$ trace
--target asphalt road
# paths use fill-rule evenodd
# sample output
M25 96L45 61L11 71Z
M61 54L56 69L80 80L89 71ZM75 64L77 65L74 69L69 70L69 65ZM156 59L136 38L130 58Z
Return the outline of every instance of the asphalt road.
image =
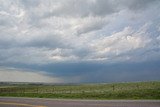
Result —
M49 99L31 98L14 98L0 97L0 107L160 107L160 100L65 100L53 99Z

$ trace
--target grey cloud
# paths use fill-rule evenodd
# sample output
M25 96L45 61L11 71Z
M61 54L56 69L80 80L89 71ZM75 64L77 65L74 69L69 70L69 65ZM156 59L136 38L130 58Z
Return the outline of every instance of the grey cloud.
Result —
M0 35L1 36L0 39L0 49L12 48L13 47L17 45L18 44L15 39L13 35L11 34L1 32Z
M1 17L0 22L0 28L9 27L13 27L10 21L7 21L6 23L6 19L2 19Z
M121 2L122 2L122 5L124 3L124 6L127 6L130 10L137 11L137 10L143 10L149 7L149 6L153 6L153 4L156 4L157 3L159 4L159 0L130 0L129 2L128 0L122 0ZM120 2L120 1L119 2Z
M38 64L44 64L49 62L49 58L48 60L50 53L50 52L45 49L31 48L11 48L7 49L0 49L1 56L0 60L1 59L3 59L3 61L1 60L0 63L0 64L15 63L31 64L35 63Z
M55 49L56 48L67 48L67 43L64 42L66 41L62 41L64 40L60 38L59 39L57 35L47 35L49 36L45 35L46 36L42 35L41 37L32 39L29 41L25 43L24 44L25 47L37 47L38 48L43 47Z
M36 14L37 9L36 10L34 13L34 10L31 10L29 11L33 13L33 19L37 17L42 18L55 16L62 17L80 17L97 16L104 17L104 16L112 14L117 13L122 10L127 8L134 11L137 10L143 10L155 3L159 3L158 0L129 0L131 1L125 0L121 0L117 1L113 0L99 0L101 1L95 0L85 0L87 1L81 0L71 0L67 1L63 0L57 0L53 1L46 1L45 3L41 4L42 6L44 10L40 11L42 12L41 14L37 13ZM27 1L27 3L22 3L28 6L32 5L31 6L35 4L35 7L36 9L37 7L36 3L37 4L40 4L39 2L34 3L35 1L29 2L31 1ZM46 5L49 9L47 12L46 8L47 10Z
M83 25L77 28L77 31L78 35L91 32L92 31L96 31L101 29L105 26L107 25L107 21L104 19L97 17L99 18L89 18L85 20L88 20L88 22L83 24Z
M58 7L54 10L49 13L48 13L44 16L64 16L85 17L91 15L96 16L94 15L103 16L116 12L114 11L118 11L117 8L118 7L115 7L114 3L109 0L101 0L100 2L96 0L95 1L87 0L86 1L82 0L71 0L67 1L61 0L63 1L58 1L57 5L60 7ZM52 9L52 5L50 5L51 7Z
M26 8L28 9L29 8L35 7L39 5L40 4L41 0L20 0L20 1L25 7Z

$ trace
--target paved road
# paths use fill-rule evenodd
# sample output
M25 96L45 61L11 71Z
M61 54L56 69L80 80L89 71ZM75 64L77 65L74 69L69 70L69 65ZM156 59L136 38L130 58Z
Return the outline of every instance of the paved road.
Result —
M65 100L51 99L47 99L31 98L13 98L1 97L0 100L0 107L160 107L160 100Z

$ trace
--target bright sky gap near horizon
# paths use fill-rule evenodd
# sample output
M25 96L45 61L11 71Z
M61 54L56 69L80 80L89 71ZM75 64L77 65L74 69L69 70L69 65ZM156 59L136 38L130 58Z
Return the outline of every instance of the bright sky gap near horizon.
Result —
M19 82L34 82L57 83L82 83L115 82L146 81L160 80L160 0L0 0L0 82L4 81Z

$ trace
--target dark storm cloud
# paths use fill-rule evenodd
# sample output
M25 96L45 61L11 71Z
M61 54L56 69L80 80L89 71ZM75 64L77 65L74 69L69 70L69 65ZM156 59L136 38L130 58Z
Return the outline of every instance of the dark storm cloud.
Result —
M91 62L87 63L88 62L78 63L62 63L52 64L44 66L30 65L26 66L20 65L13 66L15 67L30 68L36 70L38 70L47 71L50 76L53 75L58 77L65 78L67 82L84 82L82 83L89 82L119 82L138 81L150 81L159 80L160 78L160 74L159 69L160 71L159 65L160 67L160 62L158 61L150 61L148 62L134 63L134 62L112 63L108 64L108 63L96 63ZM78 78L73 78L76 77Z

